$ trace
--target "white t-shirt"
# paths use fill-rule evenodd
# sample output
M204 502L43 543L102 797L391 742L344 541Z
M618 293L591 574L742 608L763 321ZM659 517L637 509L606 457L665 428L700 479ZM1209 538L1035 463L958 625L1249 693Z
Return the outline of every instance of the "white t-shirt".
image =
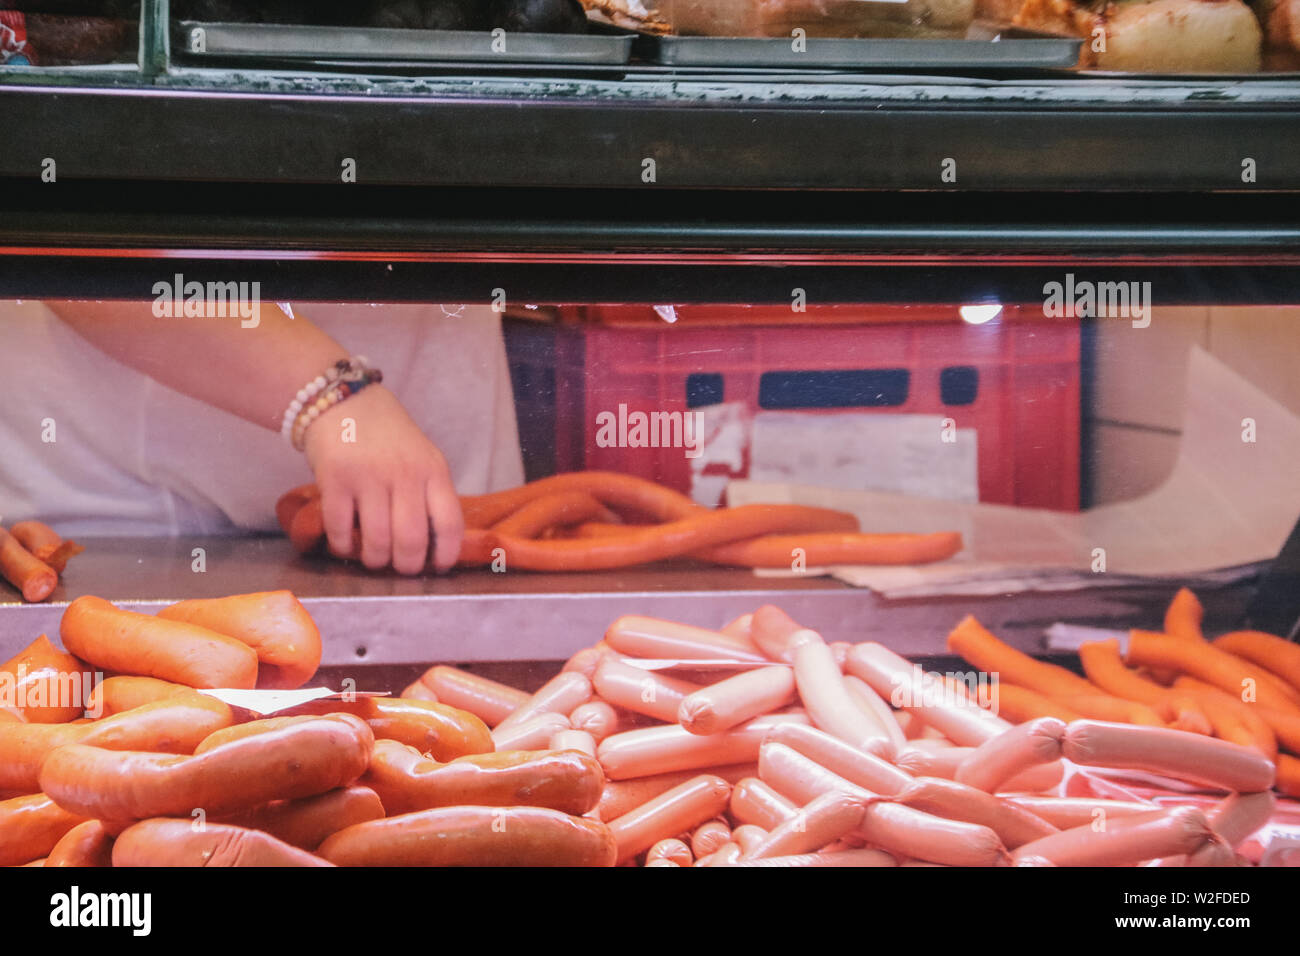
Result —
M176 392L105 355L37 301L1 301L0 306L0 378L6 397L0 404L0 525L38 517L66 536L220 534L277 530L274 501L291 487L313 480L304 457L279 435ZM303 304L298 310L354 354L366 355L417 423L446 456L458 493L475 494L522 484L523 472L511 386L499 316L486 306Z

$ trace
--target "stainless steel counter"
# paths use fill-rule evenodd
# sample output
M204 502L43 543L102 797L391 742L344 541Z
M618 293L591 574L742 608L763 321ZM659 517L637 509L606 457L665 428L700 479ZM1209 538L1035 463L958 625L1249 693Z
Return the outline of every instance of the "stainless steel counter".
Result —
M24 606L13 589L0 583L0 660L6 659L42 632L55 636L64 606L78 595L93 594L146 613L175 600L284 588L295 592L314 615L324 638L323 666L345 667L465 662L562 660L599 639L611 621L623 614L645 614L713 627L771 602L832 640L877 640L913 656L943 656L946 633L969 612L1005 639L1027 650L1041 652L1042 629L1056 620L1124 627L1156 627L1173 587L1131 588L1009 596L891 601L825 578L760 578L747 571L681 564L590 574L459 572L448 576L407 578L330 560L297 556L283 537L187 539L111 538L82 540L88 550L74 559L49 603ZM1248 595L1241 588L1202 594L1208 621L1238 617ZM194 548L204 548L206 571L194 571Z

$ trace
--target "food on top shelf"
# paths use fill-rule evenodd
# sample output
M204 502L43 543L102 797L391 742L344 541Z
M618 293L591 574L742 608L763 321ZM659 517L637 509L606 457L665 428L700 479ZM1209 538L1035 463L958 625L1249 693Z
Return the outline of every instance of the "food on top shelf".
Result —
M876 643L836 647L774 607L761 607L717 630L643 617L620 617L598 643L575 654L558 675L531 694L442 664L433 666L398 699L317 700L261 719L196 691L211 673L206 665L157 679L157 647L139 640L141 614L114 630L110 604L93 598L108 625L89 627L72 607L74 643L88 629L87 665L112 659L118 672L93 692L100 709L17 711L0 724L0 865L89 866L458 866L462 865L679 866L1109 865L1232 866L1264 859L1261 828L1300 824L1300 779L1289 694L1300 690L1290 648L1257 631L1204 640L1196 597L1181 591L1171 608L1164 633L1145 635L1122 654L1117 641L1085 645L1079 657L1087 676L1023 655L967 617L952 630L950 647L1007 691L1019 687L1015 723L998 714L999 694L975 693L964 680L928 673ZM244 595L213 602L250 613L205 616L206 623L246 634L280 622L288 598ZM42 638L16 659L37 662L42 680L84 666ZM1270 701L1239 701L1211 683L1184 684L1194 673L1223 682L1248 677L1273 688ZM1081 700L1127 701L1138 697L1141 710L1112 709L1120 721L1058 716ZM1145 646L1153 641L1179 650L1155 656ZM158 626L203 628L157 617ZM1257 723L1221 703L1235 700ZM1110 818L1102 834L1093 825L1099 813ZM638 667L649 656L662 671Z
M548 477L511 490L461 498L467 529L459 566L487 566L497 562L507 570L586 571L628 567L670 558L687 557L715 564L749 567L791 568L797 560L803 567L833 564L917 564L945 560L961 550L962 538L956 531L926 534L862 533L854 515L827 509L795 505L749 505L709 510L680 493L641 478L609 472L587 471ZM308 554L326 546L319 489L312 485L291 489L276 504L277 518L296 549Z
M72 541L65 541L49 527L37 521L25 521L15 524L9 531L0 526L0 575L17 589L26 602L42 602L50 597L69 559L82 552L85 548Z

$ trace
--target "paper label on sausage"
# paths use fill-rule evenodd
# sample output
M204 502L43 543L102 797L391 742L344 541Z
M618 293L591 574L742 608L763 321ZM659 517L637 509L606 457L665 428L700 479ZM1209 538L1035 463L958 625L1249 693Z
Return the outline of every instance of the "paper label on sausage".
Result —
M268 715L316 700L333 699L348 701L363 697L385 697L391 695L386 692L336 691L329 688L320 687L288 690L199 689L199 692L213 697L229 705L239 707L263 715Z

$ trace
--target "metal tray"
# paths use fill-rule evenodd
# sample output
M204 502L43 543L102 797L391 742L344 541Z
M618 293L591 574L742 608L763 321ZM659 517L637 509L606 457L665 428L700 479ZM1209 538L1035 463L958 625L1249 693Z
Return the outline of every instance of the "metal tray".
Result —
M589 34L493 33L485 31L460 31L193 22L181 21L180 51L190 56L199 57L428 62L533 62L551 64L623 64L629 61L634 35L620 36Z
M954 69L1007 68L1058 68L1076 65L1083 39L1067 38L998 39L991 41L960 39L913 39L893 38L866 39L808 38L804 52L795 52L789 38L662 37L657 40L655 59L659 64L677 66L728 67Z

